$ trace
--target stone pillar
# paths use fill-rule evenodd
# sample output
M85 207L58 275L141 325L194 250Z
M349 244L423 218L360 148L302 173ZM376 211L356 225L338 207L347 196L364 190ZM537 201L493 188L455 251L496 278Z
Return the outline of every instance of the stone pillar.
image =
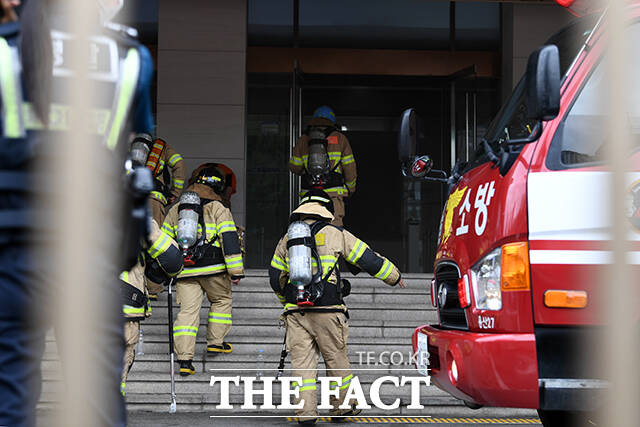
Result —
M232 168L238 178L238 189L232 200L232 210L237 224L246 225L246 139L245 126L246 88L247 0L191 0L187 1L159 0L158 51L158 93L157 110L158 136L167 140L186 160L189 176L195 167L202 163L212 161L223 163Z
M502 3L502 97L504 101L526 70L527 61L531 52L542 45L549 37L571 22L574 17L564 8L554 3L545 4L517 3Z

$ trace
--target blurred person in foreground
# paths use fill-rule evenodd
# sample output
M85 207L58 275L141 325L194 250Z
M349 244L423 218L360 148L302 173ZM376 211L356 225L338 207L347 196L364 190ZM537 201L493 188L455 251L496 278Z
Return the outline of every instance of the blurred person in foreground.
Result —
M73 70L68 68L71 36L59 11L67 2L60 0L0 0L0 104L0 255L0 419L1 426L34 426L36 419L35 408L40 396L41 382L40 364L44 349L45 333L51 324L48 309L57 285L51 281L57 266L53 264L54 252L61 242L57 240L59 232L49 220L54 216L54 207L41 200L64 200L66 189L54 188L50 183L56 175L56 164L63 164L56 146L72 129L70 91L74 84ZM102 167L94 173L116 186L118 194L127 194L127 211L122 213L122 218L94 218L95 230L119 240L123 261L117 262L105 248L110 244L96 239L94 247L78 249L90 250L99 266L99 282L91 284L95 297L109 315L93 333L94 341L80 350L93 365L105 388L76 402L77 406L89 405L96 416L94 426L125 426L125 408L119 389L124 344L119 291L113 280L122 269L131 267L132 241L139 242L144 208L147 193L152 190L151 177L133 171L123 186L124 143L129 139L129 132L150 132L153 127L149 89L153 73L153 63L149 53L133 36L135 31L106 22L122 7L122 1L100 1L103 14L95 17L96 38L89 43L97 58L108 59L91 64L90 81L99 81L102 96L94 96L90 140ZM84 286L71 281L57 286ZM76 373L73 366L65 366L66 373ZM121 234L128 234L131 240L126 242ZM49 249L43 256L42 247Z

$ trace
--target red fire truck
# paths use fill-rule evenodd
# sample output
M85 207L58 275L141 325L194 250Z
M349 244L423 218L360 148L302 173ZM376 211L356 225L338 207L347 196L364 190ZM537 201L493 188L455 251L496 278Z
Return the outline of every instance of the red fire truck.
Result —
M467 163L458 162L449 176L433 169L429 156L415 156L417 118L411 109L403 113L399 146L405 176L443 182L450 190L442 216L430 301L438 311L438 324L418 326L413 335L414 351L428 355L428 366L418 357L418 371L430 375L433 383L471 407L493 406L537 409L544 426L563 426L576 415L596 409L608 386L583 360L592 353L583 344L599 332L599 296L604 292L597 279L612 255L607 249L609 179L603 163L603 146L607 138L607 17L606 12L580 19L551 38L545 45L530 55L525 75L491 124L474 157ZM629 91L635 94L628 106L629 127L636 145L640 135L640 54L629 56ZM630 173L627 184L627 210L631 239L637 252L640 239L640 173ZM640 4L634 1L628 10L628 24L625 35L631 46L640 47ZM640 253L631 251L631 263L639 264ZM636 150L629 158L639 158Z

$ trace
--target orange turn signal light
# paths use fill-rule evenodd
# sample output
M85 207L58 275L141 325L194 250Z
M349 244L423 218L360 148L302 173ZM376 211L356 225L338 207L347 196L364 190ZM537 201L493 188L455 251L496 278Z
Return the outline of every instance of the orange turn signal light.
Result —
M577 308L575 309L586 308L588 301L587 291L555 290L547 290L544 294L544 305L550 308Z
M501 291L524 290L530 290L530 284L529 251L527 242L519 242L502 245L501 253Z

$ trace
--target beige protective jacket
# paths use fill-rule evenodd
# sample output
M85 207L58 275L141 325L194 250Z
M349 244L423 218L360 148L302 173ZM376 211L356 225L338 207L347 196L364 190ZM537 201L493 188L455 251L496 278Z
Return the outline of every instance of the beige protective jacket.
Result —
M334 131L327 137L328 143L327 150L330 162L331 169L336 171L344 176L346 186L325 189L325 191L331 195L337 195L342 196L355 193L356 188L357 172L356 165L351 146L347 137L338 131ZM301 175L305 173L308 162L309 142L310 138L306 135L302 135L297 141L289 161L289 168L294 174ZM334 126L332 122L323 118L314 118L309 123L310 126Z
M188 187L185 191L195 191L201 199L212 200L204 205L203 212L206 231L206 241L222 249L224 256L224 262L198 267L185 267L177 278L214 275L227 272L232 278L239 278L244 277L243 257L241 251L237 230L231 211L224 206L219 195L206 185L197 183ZM169 210L161 230L172 238L176 240L179 211L179 202ZM198 239L202 236L203 229L198 225Z
M171 245L177 249L178 247L177 243L163 232L155 220L151 220L151 227L149 239L151 243L150 247L146 250L150 257L155 259L164 254ZM142 292L148 297L148 292L146 286L148 282L145 273L145 269L142 261L138 261L132 270L121 272L120 279ZM130 318L149 317L151 314L151 308L146 303L144 307L135 307L125 304L123 307L123 313L125 318Z
M346 230L328 224L318 232L315 237L317 250L322 263L323 277L333 270L328 279L329 283L337 286L337 265L339 257L343 257L348 262L357 266L374 277L384 281L387 285L394 286L400 281L401 274L397 267L389 260L370 249L368 245ZM285 235L278 243L269 268L271 286L280 301L284 305L286 310L298 308L294 301L285 301L285 287L288 283L289 277L289 261L287 245L287 236ZM317 220L308 217L303 220L311 225ZM317 263L313 259L313 274L318 271ZM342 305L335 305L330 308L345 307ZM327 306L313 308L326 310Z
M159 166L154 177L163 184L165 184L163 174L165 166L170 168L172 180L172 186L170 190L170 194L175 197L179 197L183 190L186 174L186 167L183 157L172 148L169 144L165 142L165 147L159 160ZM164 194L158 191L152 191L151 197L162 202L165 206L168 202ZM155 167L155 159L150 158L147 164ZM158 144L157 140L155 144Z

